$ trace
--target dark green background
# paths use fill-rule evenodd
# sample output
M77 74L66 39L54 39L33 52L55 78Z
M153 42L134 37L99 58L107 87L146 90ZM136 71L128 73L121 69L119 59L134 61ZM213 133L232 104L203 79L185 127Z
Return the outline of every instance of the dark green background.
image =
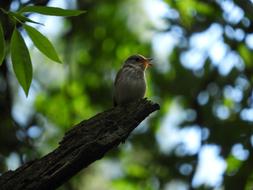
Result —
M192 182L198 166L201 151L207 147L217 147L217 158L225 159L226 167L221 182L213 185L227 190L236 189L252 189L253 176L252 123L253 112L252 82L253 64L252 43L247 43L253 32L253 3L249 0L220 1L176 0L162 1L172 11L151 22L149 15L156 14L162 11L154 6L145 11L147 5L161 1L138 1L129 0L121 1L109 0L105 1L77 0L76 7L69 1L60 1L68 7L87 11L87 13L77 17L71 17L55 21L55 27L62 21L64 26L54 35L49 35L63 61L63 65L55 63L42 56L31 45L31 54L34 70L34 76L28 100L18 85L10 65L10 60L6 59L0 69L0 172L6 171L11 164L22 163L41 156L54 149L65 132L75 124L111 107L112 87L114 76L124 60L131 54L138 53L155 58L154 67L147 72L148 84L148 97L161 105L161 110L153 115L140 126L123 145L112 151L104 158L83 171L64 185L60 189L153 190L170 188L195 189L214 189L207 183L196 187ZM179 139L175 145L170 145L170 151L162 151L158 139L164 125L169 131L171 126L177 128L176 138L180 137L177 133L191 129L200 134L201 139L191 139L199 142L200 146L190 153L183 139ZM217 28L210 34L209 43L220 43L227 48L223 58L215 62L210 54L211 48L192 49L197 45L193 37L211 30L212 26ZM159 34L170 35L176 42L172 47L168 57L164 61L154 45L158 45L154 38ZM0 6L8 10L10 6L15 9L22 5L17 0L0 1ZM10 23L2 13L0 18L8 41L11 28ZM171 113L180 121L176 124L164 122ZM186 65L203 53L198 62L203 65ZM221 32L218 40L211 41L218 28ZM235 65L225 73L224 68L229 66L229 58ZM185 62L183 56L190 50L190 55ZM49 1L30 1L44 5ZM206 163L215 163L211 156ZM165 133L161 138L173 138ZM50 33L54 33L54 23L50 29ZM235 15L238 8L243 14ZM162 27L157 26L158 22L164 22ZM198 44L206 43L203 38ZM39 21L43 22L45 18L41 17ZM176 108L182 111L177 112Z

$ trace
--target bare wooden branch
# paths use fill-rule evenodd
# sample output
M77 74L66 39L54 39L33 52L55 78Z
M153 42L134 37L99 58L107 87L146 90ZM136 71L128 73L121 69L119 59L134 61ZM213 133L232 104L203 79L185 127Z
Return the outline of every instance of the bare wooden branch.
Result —
M64 183L82 169L86 167L93 162L103 157L105 153L122 142L124 142L129 135L139 124L142 121L151 113L159 109L159 105L145 99L133 103L125 107L116 107L98 114L88 120L83 121L75 126L68 132L67 132L57 148L50 153L41 158L25 164L16 170L14 171L9 171L3 174L0 178L0 190L36 190L55 189Z

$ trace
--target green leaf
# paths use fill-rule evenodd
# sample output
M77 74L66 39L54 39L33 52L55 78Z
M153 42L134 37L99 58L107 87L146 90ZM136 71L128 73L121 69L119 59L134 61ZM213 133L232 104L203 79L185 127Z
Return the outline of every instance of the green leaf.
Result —
M52 7L38 6L29 6L22 8L19 12L21 13L26 12L30 12L37 13L45 15L62 16L77 16L86 12L87 11L77 10L72 10L64 9L56 7Z
M61 60L59 58L55 49L49 40L42 34L39 31L32 27L28 25L24 25L24 27L28 34L31 39L37 48L45 55L49 58L53 60L54 61L61 63Z
M8 16L9 14L10 16L15 18L14 19L20 22L29 22L37 24L43 25L43 24L32 20L20 14L12 12L8 12Z
M238 47L238 51L240 54L240 55L242 58L246 66L247 67L252 68L253 64L252 63L252 53L247 47L245 44L240 44Z
M11 40L10 48L11 56L12 63L15 74L20 84L24 90L27 96L28 94L32 79L32 66L30 57L29 52L24 40L18 30L15 28L12 35Z
M5 55L5 42L3 29L0 21L0 65L1 65L4 59Z
M242 161L239 160L234 157L235 156L229 155L226 161L227 163L226 173L229 174L233 173L238 170L241 166L242 165Z

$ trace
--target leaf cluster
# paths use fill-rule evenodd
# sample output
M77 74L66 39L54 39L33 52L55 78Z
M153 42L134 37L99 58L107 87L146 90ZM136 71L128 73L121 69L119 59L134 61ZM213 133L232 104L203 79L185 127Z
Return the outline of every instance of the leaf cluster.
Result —
M2 8L0 10L5 14L7 14L14 25L10 45L10 51L13 68L17 79L22 87L27 97L32 80L33 72L32 68L32 64L29 52L26 44L24 40L20 31L21 27L25 30L35 46L39 49L38 50L50 59L56 62L61 63L61 61L54 47L48 38L44 35L36 28L26 23L30 23L44 25L31 19L25 14L30 13L36 13L44 15L57 16L77 16L84 13L86 11L74 10L69 10L56 7L32 6L26 6L15 12L7 11ZM1 65L6 55L6 44L4 36L4 30L0 21L0 65Z

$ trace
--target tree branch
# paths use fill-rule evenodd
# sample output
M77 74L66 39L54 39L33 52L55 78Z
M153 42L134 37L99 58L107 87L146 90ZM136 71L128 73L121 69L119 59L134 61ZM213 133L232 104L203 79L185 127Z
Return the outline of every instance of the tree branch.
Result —
M151 113L159 109L159 105L145 99L132 103L126 107L116 107L98 114L91 118L76 125L68 132L67 132L57 148L53 151L41 158L25 164L16 170L14 171L9 171L3 174L0 178L0 190L36 190L55 189L64 183L82 169L97 160L103 157L106 152L115 147L125 140L129 135L139 124L142 121Z

